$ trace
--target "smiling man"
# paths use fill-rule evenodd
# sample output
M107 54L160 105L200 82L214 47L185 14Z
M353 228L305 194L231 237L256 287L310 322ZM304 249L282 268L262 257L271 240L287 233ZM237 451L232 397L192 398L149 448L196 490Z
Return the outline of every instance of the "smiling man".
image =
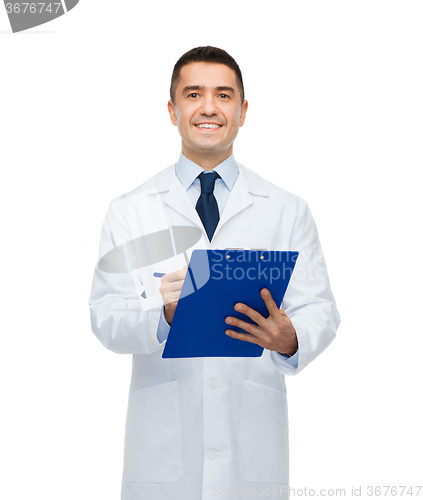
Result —
M163 359L162 355L187 270L183 254L162 259L158 266L111 270L97 265L90 299L92 330L109 350L133 355L132 372L126 427L122 500L210 500L220 496L258 496L266 498L288 498L288 426L285 375L296 375L333 341L340 320L332 293L314 221L304 200L276 186L235 160L233 153L233 143L246 117L247 109L241 72L235 60L223 50L213 47L198 47L183 55L174 67L168 108L172 124L177 126L182 140L182 151L177 162L145 182L141 186L111 202L102 231L99 263L103 256L112 254L127 260L133 239L166 233L169 227L182 226L197 228L202 237L188 252L196 248L261 248L299 251L300 255L281 310L265 288L260 293L269 313L264 317L245 304L235 303L235 309L243 313L247 321L226 317L226 334L240 342L252 342L265 348L261 357ZM151 254L165 254L165 239ZM160 280L152 276L159 270L166 273ZM230 326L240 327L245 333L236 333ZM126 245L126 253L118 251ZM198 336L203 324L198 324Z
M243 125L248 105L243 95L241 75L237 76L234 69L220 63L193 62L180 68L176 68L171 88L172 98L168 103L168 107L172 123L178 127L182 140L182 151L183 155L206 170L211 170L224 161L232 154L234 141L238 133L239 127Z

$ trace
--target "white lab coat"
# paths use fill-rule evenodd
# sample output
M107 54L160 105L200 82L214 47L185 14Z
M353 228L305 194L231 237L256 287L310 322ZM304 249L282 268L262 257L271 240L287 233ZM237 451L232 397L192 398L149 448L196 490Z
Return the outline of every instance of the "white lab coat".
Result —
M153 272L172 272L186 265L182 253L158 264L124 273L106 273L96 267L90 299L92 330L105 347L117 353L133 353L132 375L127 413L122 490L122 500L211 500L221 496L260 496L266 498L285 498L283 493L288 487L288 426L285 375L293 375L299 372L328 346L333 339L340 320L326 274L326 269L314 222L307 205L302 199L270 183L251 170L238 163L240 174L229 197L213 238L209 241L196 211L175 174L174 164L160 172L135 190L112 201L103 226L100 245L100 258L113 248L141 236L174 226L195 226L203 230L203 238L187 252L190 258L193 248L266 248L272 250L299 250L300 256L282 306L292 321L297 333L299 345L298 369L294 367L278 354L267 350L258 358L201 358L165 359L161 357L165 342L159 343L156 334L163 301L159 291L160 279L153 277Z

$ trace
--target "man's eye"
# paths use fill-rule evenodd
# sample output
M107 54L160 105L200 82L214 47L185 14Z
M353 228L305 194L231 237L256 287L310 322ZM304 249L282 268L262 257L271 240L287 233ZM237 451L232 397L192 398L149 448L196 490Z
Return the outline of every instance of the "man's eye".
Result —
M225 99L230 97L226 94L219 94L219 98L220 97Z
M198 93L192 93L187 96L189 97L198 97Z

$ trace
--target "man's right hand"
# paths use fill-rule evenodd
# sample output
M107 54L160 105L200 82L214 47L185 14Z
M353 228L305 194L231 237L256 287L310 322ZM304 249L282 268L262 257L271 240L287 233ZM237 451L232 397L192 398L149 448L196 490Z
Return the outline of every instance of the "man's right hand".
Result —
M168 324L171 325L180 294L187 270L188 266L186 264L182 269L165 275L161 279L161 285L159 290L163 298L164 306L164 315Z

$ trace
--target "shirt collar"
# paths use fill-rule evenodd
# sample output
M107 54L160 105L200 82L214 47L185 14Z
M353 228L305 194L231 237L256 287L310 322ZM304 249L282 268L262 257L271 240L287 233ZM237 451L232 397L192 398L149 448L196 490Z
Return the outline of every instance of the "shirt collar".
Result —
M185 157L181 151L179 159L175 167L175 171L177 176L185 190L187 190L195 180L199 174L205 171L202 167ZM232 190L234 184L239 172L238 166L236 162L233 153L225 161L216 166L213 170L219 174L229 190Z

